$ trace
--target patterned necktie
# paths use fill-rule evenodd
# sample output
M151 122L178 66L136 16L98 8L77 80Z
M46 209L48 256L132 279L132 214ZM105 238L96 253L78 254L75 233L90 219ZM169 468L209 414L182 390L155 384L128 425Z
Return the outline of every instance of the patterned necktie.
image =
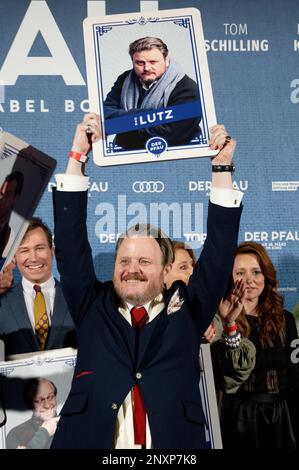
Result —
M49 323L46 309L46 305L44 296L39 285L34 285L33 287L36 293L34 301L34 309L35 329L37 338L39 345L40 350L44 350L49 330Z
M146 412L143 400L140 389L138 384L135 384L133 388L133 414L134 436L134 440L135 444L146 446ZM141 329L145 324L148 318L147 310L143 307L134 307L131 311L132 325L136 328Z

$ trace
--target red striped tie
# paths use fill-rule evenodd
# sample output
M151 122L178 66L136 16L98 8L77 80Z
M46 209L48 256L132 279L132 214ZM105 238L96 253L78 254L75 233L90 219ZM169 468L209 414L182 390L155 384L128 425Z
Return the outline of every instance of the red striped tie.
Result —
M133 413L134 435L134 440L135 444L146 446L146 412L143 400L140 389L137 383L133 388ZM131 311L132 323L133 327L141 329L144 326L148 318L147 310L143 307L135 307Z

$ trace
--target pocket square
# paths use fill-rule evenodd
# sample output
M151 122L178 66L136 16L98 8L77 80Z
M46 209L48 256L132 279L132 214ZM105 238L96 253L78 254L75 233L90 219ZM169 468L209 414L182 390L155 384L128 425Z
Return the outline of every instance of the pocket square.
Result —
M173 314L181 308L184 302L184 299L179 297L179 289L177 289L170 299L167 309L167 315Z
M85 371L80 371L80 372L76 374L75 378L77 378L77 379L84 376L93 374L95 372L91 370L83 370Z

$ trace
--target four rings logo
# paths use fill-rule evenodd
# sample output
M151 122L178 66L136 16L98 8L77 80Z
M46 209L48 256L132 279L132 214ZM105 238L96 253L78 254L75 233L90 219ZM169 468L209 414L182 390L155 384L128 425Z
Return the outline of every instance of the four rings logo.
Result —
M152 193L156 192L159 193L164 191L164 183L160 181L135 181L132 186L133 191L137 193Z

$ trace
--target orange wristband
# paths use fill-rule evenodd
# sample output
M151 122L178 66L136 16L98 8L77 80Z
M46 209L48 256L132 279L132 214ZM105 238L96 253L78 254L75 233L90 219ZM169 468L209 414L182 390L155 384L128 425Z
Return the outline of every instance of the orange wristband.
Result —
M71 150L69 154L69 157L74 159L82 163L86 163L88 160L88 156L82 154L82 153Z

